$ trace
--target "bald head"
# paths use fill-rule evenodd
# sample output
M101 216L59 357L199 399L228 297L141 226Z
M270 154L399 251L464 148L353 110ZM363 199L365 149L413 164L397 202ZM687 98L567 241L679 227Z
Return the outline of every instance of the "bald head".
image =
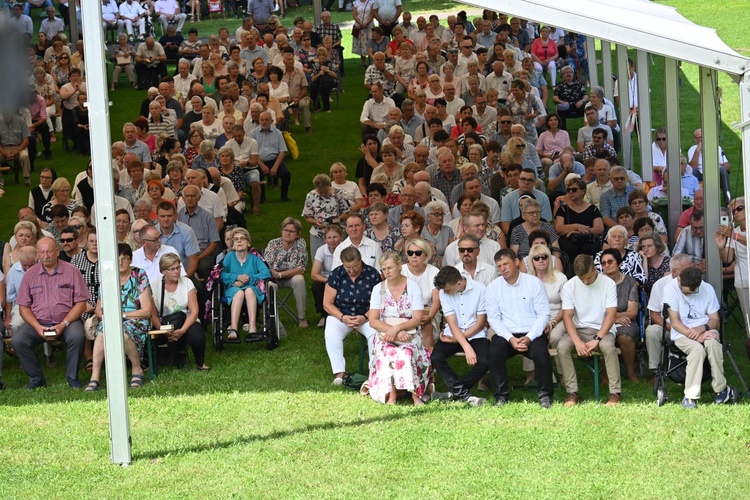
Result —
M414 174L414 180L416 184L423 183L429 184L431 180L430 175L425 171L419 171Z

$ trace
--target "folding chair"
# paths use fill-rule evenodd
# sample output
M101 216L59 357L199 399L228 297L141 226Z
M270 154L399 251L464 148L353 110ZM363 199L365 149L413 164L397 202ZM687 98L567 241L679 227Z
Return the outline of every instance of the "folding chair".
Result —
M290 288L286 289L286 293L284 294L281 292L282 288L278 286L274 281L273 286L277 287L277 306L278 310L286 312L294 322L293 324L297 325L301 319L297 317L297 312L295 308L291 305L290 301L294 299L293 290Z
M226 19L226 14L224 9L223 0L208 0L208 8L210 20L212 20L213 13L221 13L223 18Z

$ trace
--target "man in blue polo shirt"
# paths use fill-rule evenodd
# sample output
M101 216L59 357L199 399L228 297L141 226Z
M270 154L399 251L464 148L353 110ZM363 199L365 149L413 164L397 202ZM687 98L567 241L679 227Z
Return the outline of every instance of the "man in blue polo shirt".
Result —
M258 163L262 170L269 169L269 177L277 177L281 179L281 201L287 202L291 201L288 196L288 192L291 179L291 174L284 160L287 149L282 133L277 128L273 126L273 119L271 115L268 111L264 111L259 115L260 126L252 130L249 137L253 139L258 143L258 153L259 159Z
M201 197L201 189L194 185L188 185L183 189L182 198L185 204L178 212L178 223L189 226L193 231L197 240L199 249L197 273L199 277L206 278L214 266L220 239L215 220L212 214L198 205Z
M160 203L157 207L157 216L158 224L156 227L162 235L162 240L163 244L173 247L177 252L189 278L193 278L198 266L199 245L194 232L187 224L177 221L176 208L173 203L166 201Z

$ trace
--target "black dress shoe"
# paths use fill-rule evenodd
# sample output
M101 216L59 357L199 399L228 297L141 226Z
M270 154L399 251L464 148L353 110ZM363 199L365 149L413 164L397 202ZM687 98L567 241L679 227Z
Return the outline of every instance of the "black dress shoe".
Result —
M80 380L76 378L77 379L73 379L69 377L67 377L66 376L68 385L72 388L81 388L82 384Z
M27 385L27 389L31 390L46 386L46 382L43 378L41 381L37 382L29 382Z
M291 202L292 200L288 197L282 197L281 200L283 202Z

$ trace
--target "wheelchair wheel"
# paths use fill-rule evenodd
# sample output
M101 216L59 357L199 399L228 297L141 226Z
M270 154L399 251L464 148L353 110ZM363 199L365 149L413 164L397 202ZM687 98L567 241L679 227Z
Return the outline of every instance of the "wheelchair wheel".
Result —
M657 403L659 407L662 407L665 403L667 401L667 397L666 390L664 387L659 387L657 390Z
M218 283L212 292L212 332L214 347L217 352L221 352L223 349L223 309L221 299L222 292L221 291L221 287Z
M263 305L264 309L264 328L266 336L266 346L268 350L275 350L280 344L277 312L276 291L274 287L268 287L268 292Z

